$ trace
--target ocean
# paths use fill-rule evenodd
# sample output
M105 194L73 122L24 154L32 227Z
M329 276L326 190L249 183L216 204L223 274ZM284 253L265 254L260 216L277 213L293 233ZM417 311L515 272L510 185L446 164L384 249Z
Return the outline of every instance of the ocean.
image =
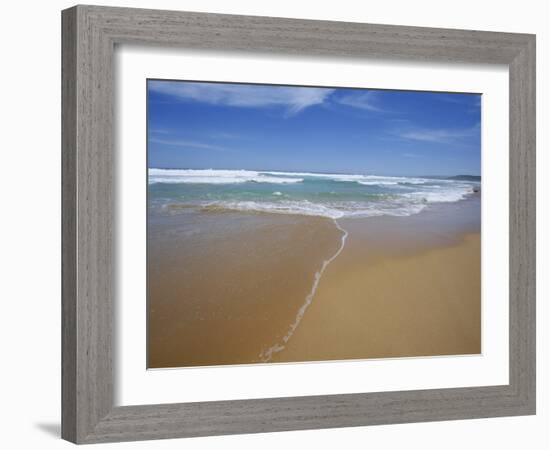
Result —
M458 202L479 191L481 182L477 177L416 177L326 173L203 169L169 169L149 168L148 173L149 207L155 212L186 210L205 211L233 211L258 212L326 217L330 219L383 216L409 216L419 213L433 204Z

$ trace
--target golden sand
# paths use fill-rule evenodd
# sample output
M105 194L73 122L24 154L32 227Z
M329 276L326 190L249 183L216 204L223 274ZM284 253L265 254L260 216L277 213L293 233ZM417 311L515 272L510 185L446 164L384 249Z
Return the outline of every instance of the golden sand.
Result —
M273 362L293 361L332 360L458 354L477 354L481 352L481 299L480 234L470 234L452 245L408 252L403 256L393 254L385 255L379 251L369 258L362 258L356 248L351 248L327 268L319 285L316 296L296 331L283 350L274 355Z

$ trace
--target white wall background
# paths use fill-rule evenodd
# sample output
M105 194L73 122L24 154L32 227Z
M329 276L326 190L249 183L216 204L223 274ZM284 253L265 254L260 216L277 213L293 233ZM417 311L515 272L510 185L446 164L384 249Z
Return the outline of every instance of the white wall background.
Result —
M2 218L0 222L0 340L2 348L0 384L1 447L6 448L69 448L69 444L59 439L60 394L60 11L74 3L62 0L34 1L4 2L1 15L0 126ZM185 445L187 449L234 448L250 449L315 447L319 449L364 446L375 448L439 449L490 448L508 449L527 448L531 449L548 448L550 416L550 395L544 376L548 376L549 310L542 301L550 296L549 238L541 231L550 227L548 194L550 181L542 175L549 169L549 156L543 153L550 135L544 127L550 120L548 45L550 38L545 2L533 0L499 1L464 0L460 2L389 0L382 2L364 2L345 0L334 2L283 0L187 0L129 1L97 1L107 5L364 22L537 33L538 215L538 416L296 432L118 444L117 448L180 448Z

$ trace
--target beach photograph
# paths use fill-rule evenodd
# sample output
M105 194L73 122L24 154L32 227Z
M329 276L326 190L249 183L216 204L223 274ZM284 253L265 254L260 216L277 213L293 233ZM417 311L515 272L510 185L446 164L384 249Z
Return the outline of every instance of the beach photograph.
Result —
M148 369L254 364L289 363L480 354L481 350L481 94L469 93L429 92L338 87L320 87L148 79L147 84L147 360Z

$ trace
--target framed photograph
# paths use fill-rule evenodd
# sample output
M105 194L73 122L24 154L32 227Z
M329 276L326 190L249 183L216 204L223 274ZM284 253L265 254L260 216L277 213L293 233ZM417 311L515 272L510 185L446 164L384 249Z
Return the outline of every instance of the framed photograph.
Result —
M76 6L62 12L63 152L62 436L72 443L92 443L535 414L535 39L534 35L89 6Z

